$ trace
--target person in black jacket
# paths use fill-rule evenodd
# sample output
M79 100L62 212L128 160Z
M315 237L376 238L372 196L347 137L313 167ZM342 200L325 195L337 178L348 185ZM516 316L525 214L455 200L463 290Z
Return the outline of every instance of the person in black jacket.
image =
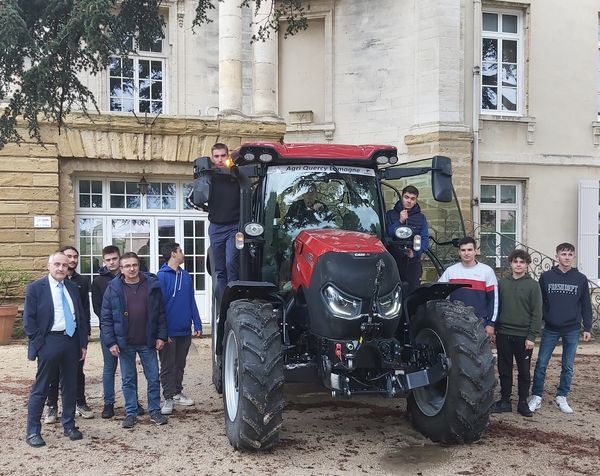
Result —
M210 223L208 231L211 245L213 262L212 264L216 278L216 296L219 301L228 283L238 279L239 265L239 252L235 246L235 236L239 229L240 207L240 191L238 182L233 176L214 174L211 178L210 194L208 201L208 218ZM229 154L228 146L221 143L215 143L211 150L211 161L215 167L226 168Z
M574 371L574 362L582 325L583 323L583 341L587 343L591 339L592 316L591 299L587 277L572 266L575 255L575 247L569 243L560 243L556 249L556 258L558 265L543 273L539 280L543 301L543 312L544 328L535 369L529 407L532 412L541 407L546 370L553 351L559 339L562 341L562 365L559 384L556 393L555 403L563 413L574 413L567 401Z
M60 248L59 251L65 254L69 260L68 267L67 279L77 285L83 307L85 323L87 327L87 335L90 336L90 306L89 297L90 285L88 277L83 276L76 271L78 264L79 254L77 249L72 246L68 245ZM94 413L87 404L85 392L85 375L83 369L85 360L80 360L79 363L77 377L77 390L76 413L87 419L94 417ZM57 412L57 408L60 374L57 372L53 377L50 382L46 404L47 408L44 423L54 423L58 420Z
M120 258L121 276L110 281L104 294L101 313L101 343L108 348L112 355L119 358L126 416L122 424L123 428L133 428L137 420L137 381L136 356L139 356L147 382L148 408L151 421L159 425L167 424L167 419L160 411L160 387L157 351L162 350L168 337L164 303L160 282L154 275L140 272L140 261L136 253L126 252Z

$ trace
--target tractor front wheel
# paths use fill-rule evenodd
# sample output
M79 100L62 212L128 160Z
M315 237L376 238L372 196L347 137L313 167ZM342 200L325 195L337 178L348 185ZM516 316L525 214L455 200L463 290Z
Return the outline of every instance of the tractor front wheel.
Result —
M470 443L479 439L489 424L489 412L492 404L495 384L494 363L490 341L485 333L481 322L470 309L459 303L445 301L430 301L420 307L412 323L412 333L415 343L424 345L438 353L444 354L451 362L447 377L436 383L414 390L408 400L408 414L415 428L433 441L448 444Z

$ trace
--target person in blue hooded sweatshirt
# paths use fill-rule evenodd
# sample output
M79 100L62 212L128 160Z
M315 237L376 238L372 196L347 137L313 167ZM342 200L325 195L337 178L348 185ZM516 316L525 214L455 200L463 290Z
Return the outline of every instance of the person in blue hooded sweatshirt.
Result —
M175 405L188 406L194 405L194 401L183 394L183 379L187 356L191 343L192 333L191 328L193 322L194 336L200 336L202 332L202 326L198 309L195 301L194 284L191 275L180 266L184 261L184 254L179 244L172 242L167 242L162 249L162 254L165 262L157 274L163 294L165 303L168 337L167 343L159 353L161 366L160 379L163 390L164 402L160 412L164 415L171 414Z
M421 261L421 254L427 250L429 238L427 219L421 211L420 207L417 201L419 193L418 189L414 186L408 185L401 191L401 198L395 205L393 209L386 212L386 228L388 236L395 238L395 233L398 228L402 226L407 226L411 228L413 235L421 235L421 249L417 251L410 248L403 250L397 250L392 247L391 252L395 259L398 265L401 280L409 283L408 293L419 287L422 272Z

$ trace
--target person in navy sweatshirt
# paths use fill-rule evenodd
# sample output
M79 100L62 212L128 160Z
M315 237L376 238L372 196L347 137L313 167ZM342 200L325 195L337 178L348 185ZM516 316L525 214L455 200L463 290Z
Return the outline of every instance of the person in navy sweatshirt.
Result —
M180 267L185 258L180 245L174 242L167 242L162 249L162 253L165 263L160 269L157 274L161 287L165 303L168 337L167 343L159 353L161 366L160 375L161 384L163 389L164 403L161 409L163 415L171 414L175 405L190 406L195 402L183 394L183 377L192 334L191 328L193 322L194 330L194 336L200 336L202 332L202 326L195 298L193 279L189 273Z
M567 401L574 371L574 362L582 324L583 322L583 341L587 343L591 339L592 316L591 300L587 277L572 266L575 255L575 247L569 243L561 243L556 248L556 258L558 265L543 273L539 280L543 301L543 314L544 328L533 378L532 395L529 401L529 407L532 412L541 407L546 370L553 351L560 338L562 342L562 365L559 384L556 392L555 403L563 413L574 413Z
M410 248L406 250L397 250L393 247L391 251L397 263L401 280L409 283L408 293L419 287L422 273L421 256L427 249L429 238L427 219L421 211L420 205L417 202L419 191L416 187L409 185L401 191L401 199L395 205L393 209L386 212L386 228L388 236L395 238L395 233L398 228L402 226L407 226L411 228L413 235L421 235L421 249L417 251Z

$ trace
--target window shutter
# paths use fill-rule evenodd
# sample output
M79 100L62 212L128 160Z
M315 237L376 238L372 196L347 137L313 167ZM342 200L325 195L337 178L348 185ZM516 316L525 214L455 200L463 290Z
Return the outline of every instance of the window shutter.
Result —
M578 220L578 244L577 253L578 269L588 277L588 279L595 280L599 278L598 267L599 269L599 233L598 229L600 216L599 217L600 208L599 204L600 192L600 182L597 180L580 180L579 185Z

